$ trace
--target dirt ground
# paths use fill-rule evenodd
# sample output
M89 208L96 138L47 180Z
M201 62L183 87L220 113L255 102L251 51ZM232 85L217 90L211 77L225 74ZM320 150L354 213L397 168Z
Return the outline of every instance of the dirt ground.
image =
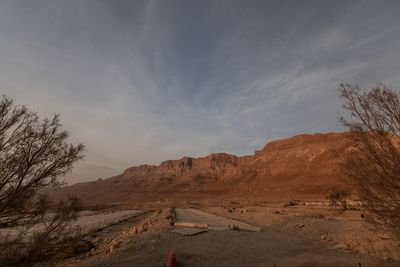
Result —
M319 242L326 245L332 246L340 250L349 251L385 259L393 258L399 260L399 251L393 248L397 246L387 231L374 229L366 220L367 212L361 209L349 209L344 211L339 208L327 206L294 206L284 207L280 204L262 207L258 206L254 207L237 208L227 207L215 207L205 208L206 211L228 217L258 224L262 226L274 229L280 232L284 232L312 242Z
M376 233L367 227L368 225L362 217L363 210L353 210L341 212L331 207L292 206L286 207L280 204L266 206L230 207L201 207L202 211L195 209L177 209L178 213L187 212L183 219L191 219L187 215L195 215L197 222L203 222L203 215L209 223L222 226L220 222L238 224L234 220L262 228L262 232L253 232L229 230L224 227L212 227L206 232L193 236L185 236L172 232L169 209L152 211L105 229L88 237L97 247L87 254L60 262L55 263L56 266L80 267L99 266L165 266L168 251L171 247L175 252L180 266L368 266L383 266L384 260L388 256L386 248L393 245L390 235L386 233ZM215 224L215 218L223 218L219 222ZM388 266L400 266L393 263Z
M158 234L146 234L136 240L121 252L117 253L91 261L77 262L67 266L78 266L82 267L97 266L151 266L158 267L165 266L167 252L169 248L173 248L175 252L180 266L298 266L356 266L360 263L364 266L377 266L377 262L364 256L345 252L314 242L308 241L269 229L261 233L232 231L211 231L194 236L183 236L165 231Z

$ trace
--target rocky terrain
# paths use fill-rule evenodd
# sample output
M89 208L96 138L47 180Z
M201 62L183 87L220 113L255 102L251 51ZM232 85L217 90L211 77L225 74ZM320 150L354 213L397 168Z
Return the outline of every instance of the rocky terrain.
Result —
M361 201L357 201L355 187L341 175L340 165L349 148L351 133L329 133L323 134L301 135L268 143L253 155L241 156L219 153L199 158L184 157L178 160L167 160L157 166L145 165L128 168L120 175L108 179L77 184L51 191L52 197L59 198L74 195L90 206L96 204L118 205L120 209L136 209L146 211L142 215L85 236L94 246L87 254L82 254L57 264L61 266L154 266L161 266L165 261L167 251L173 247L182 266L289 266L380 266L393 261L395 267L400 257L396 249L397 244L387 229L374 229L366 219L370 214ZM332 204L326 197L335 190L345 190L351 193L347 198L346 208ZM184 224L194 228L206 224L207 231L191 236L181 236L179 228ZM261 231L248 232L242 224Z
M319 201L325 199L333 190L350 189L351 187L342 177L339 166L342 158L348 147L350 133L328 133L326 134L306 134L271 142L265 145L263 149L255 151L254 155L242 156L237 156L225 153L217 153L198 158L184 157L178 160L167 160L157 166L151 165L144 165L128 168L120 175L103 180L81 183L51 191L53 197L62 198L68 195L73 195L90 204L101 203L139 203L143 201L168 204L185 201L187 202L196 201L215 203L228 202L232 199L256 203L285 201L295 199Z
M189 208L172 209L176 212L175 223L171 223L171 209L167 208L148 212L123 223L91 233L84 238L91 241L94 245L90 252L62 261L57 262L57 266L85 267L92 266L165 266L167 252L171 248L175 251L179 266L333 266L399 266L394 262L385 260L397 255L393 249L391 237L384 233L373 232L361 216L364 211L356 210L347 210L344 214L331 207L287 206L273 204L266 206L251 206L209 207L202 210ZM207 229L191 228L195 231L202 230L199 234L182 235L180 230L185 229L190 232L190 229L177 226L180 219L187 222L206 223ZM250 225L261 230L249 231L243 225ZM53 266L49 263L39 266Z

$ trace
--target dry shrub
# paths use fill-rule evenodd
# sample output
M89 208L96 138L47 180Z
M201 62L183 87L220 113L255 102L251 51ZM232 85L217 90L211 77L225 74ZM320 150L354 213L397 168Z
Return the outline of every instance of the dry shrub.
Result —
M340 206L344 209L346 209L346 202L345 198L350 194L345 190L334 190L328 197L331 202L332 205L336 206Z
M73 250L79 242L81 232L79 228L70 226L70 222L76 219L78 215L79 207L79 203L76 199L72 198L65 202L60 202L56 204L52 204L47 197L40 196L36 202L39 208L31 213L33 214L29 221L25 221L17 236L10 238L1 240L0 263L6 266L28 266L39 261L58 258L63 258L67 256L71 256L78 252Z
M393 237L400 241L400 146L400 103L397 91L382 84L377 84L377 86L368 91L363 91L358 87L353 87L349 85L341 85L340 94L344 101L344 107L351 115L347 118L340 118L343 125L349 128L352 133L349 144L349 148L342 166L342 171L356 186L361 200L365 201L367 209L375 215L368 218L376 227L383 227L390 230Z
M68 229L69 222L76 218L79 207L79 201L75 199L53 204L46 195L39 195L45 188L62 184L58 178L70 172L75 163L81 159L84 148L83 144L74 145L67 142L69 135L68 131L62 130L58 114L50 120L46 119L41 120L37 114L28 110L25 106L16 106L10 98L3 96L0 100L0 227L8 227L17 226L18 234L14 236L0 236L0 254L1 265L13 265L18 266L27 265L45 258L51 252L61 247L62 242L74 239L76 230ZM31 234L40 224L39 231L32 235ZM51 216L48 211L53 211Z

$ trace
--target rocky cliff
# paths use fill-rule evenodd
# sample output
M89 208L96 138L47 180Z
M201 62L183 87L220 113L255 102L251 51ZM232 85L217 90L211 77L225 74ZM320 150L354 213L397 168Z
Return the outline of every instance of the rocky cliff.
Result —
M324 199L333 190L349 186L340 173L339 164L348 147L349 133L330 133L322 134L301 135L268 143L260 150L256 151L253 155L239 157L225 153L217 153L198 158L184 157L178 160L167 160L157 166L149 165L144 165L128 168L120 175L108 179L78 184L62 188L52 192L52 196L64 197L68 194L77 196L88 203L154 201L168 202L181 201L231 201L235 200L258 201L275 201L295 199Z

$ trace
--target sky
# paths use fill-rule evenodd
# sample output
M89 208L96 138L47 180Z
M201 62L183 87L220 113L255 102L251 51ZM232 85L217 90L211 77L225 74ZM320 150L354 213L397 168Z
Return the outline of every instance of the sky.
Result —
M66 179L69 184L117 175L128 167L141 164L158 164L165 159L178 159L184 156L200 157L215 152L225 152L240 155L250 154L274 139L306 133L345 131L336 118L344 112L338 94L339 83L346 83L369 89L379 81L396 88L400 87L400 1L373 1L323 0L286 1L184 0L134 1L70 0L44 1L1 0L0 5L0 94L5 94L44 117L60 114L63 127L71 132L70 143L83 142L86 147L85 158Z

